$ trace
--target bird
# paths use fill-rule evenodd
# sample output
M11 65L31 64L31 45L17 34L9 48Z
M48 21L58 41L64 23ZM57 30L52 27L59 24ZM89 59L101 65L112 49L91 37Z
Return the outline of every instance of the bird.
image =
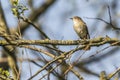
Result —
M79 17L77 16L72 17L74 18L69 18L72 19L73 23L73 27L75 31L79 37L81 39L85 40L86 39L90 39L90 37L86 23ZM90 50L90 46L88 45L82 50Z
M77 16L72 17L74 18L69 18L72 19L73 23L73 27L75 31L81 40L82 39L90 39L90 37L86 23L79 17Z

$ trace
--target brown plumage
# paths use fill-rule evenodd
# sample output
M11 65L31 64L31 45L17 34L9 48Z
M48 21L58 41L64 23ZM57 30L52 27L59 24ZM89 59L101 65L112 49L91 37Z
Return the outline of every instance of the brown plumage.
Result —
M77 16L72 17L74 18L69 18L73 20L74 25L73 26L75 31L81 39L90 39L90 38L87 26L85 22L79 17Z

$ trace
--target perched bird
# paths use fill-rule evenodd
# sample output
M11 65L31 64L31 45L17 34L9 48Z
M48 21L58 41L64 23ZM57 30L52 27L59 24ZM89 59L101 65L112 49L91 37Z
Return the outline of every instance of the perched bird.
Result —
M90 38L87 26L85 22L79 17L77 16L72 17L74 18L69 18L73 20L73 24L75 24L73 26L75 31L80 38L83 39L90 39Z
M74 18L69 18L73 20L74 25L73 26L75 31L81 39L90 39L90 37L86 23L79 17L77 16L72 17ZM88 45L82 50L90 50L90 46Z

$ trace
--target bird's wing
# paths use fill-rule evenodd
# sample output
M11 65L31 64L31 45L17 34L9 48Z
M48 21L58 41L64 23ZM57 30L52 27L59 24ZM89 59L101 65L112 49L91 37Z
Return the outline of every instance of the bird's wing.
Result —
M86 34L86 39L90 39L90 37L87 25L85 23L86 32L87 36Z

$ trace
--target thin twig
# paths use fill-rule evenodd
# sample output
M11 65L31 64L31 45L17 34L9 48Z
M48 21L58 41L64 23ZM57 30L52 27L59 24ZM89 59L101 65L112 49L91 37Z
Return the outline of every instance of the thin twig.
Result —
M112 20L111 13L109 5L107 6L108 10L108 11L110 22L112 25Z
M46 76L49 74L61 64L62 63L57 64L56 66L49 70L49 72L42 76L39 80L41 80Z
M112 78L113 76L119 72L120 72L120 66L117 70L110 74L109 73L108 80Z
M84 18L91 19L96 19L101 21L109 25L111 25L112 28L116 30L120 30L120 28L116 27L112 24L112 18L110 8L111 7L107 6L108 10L108 11L110 22L108 22L100 18L94 18L86 17Z

